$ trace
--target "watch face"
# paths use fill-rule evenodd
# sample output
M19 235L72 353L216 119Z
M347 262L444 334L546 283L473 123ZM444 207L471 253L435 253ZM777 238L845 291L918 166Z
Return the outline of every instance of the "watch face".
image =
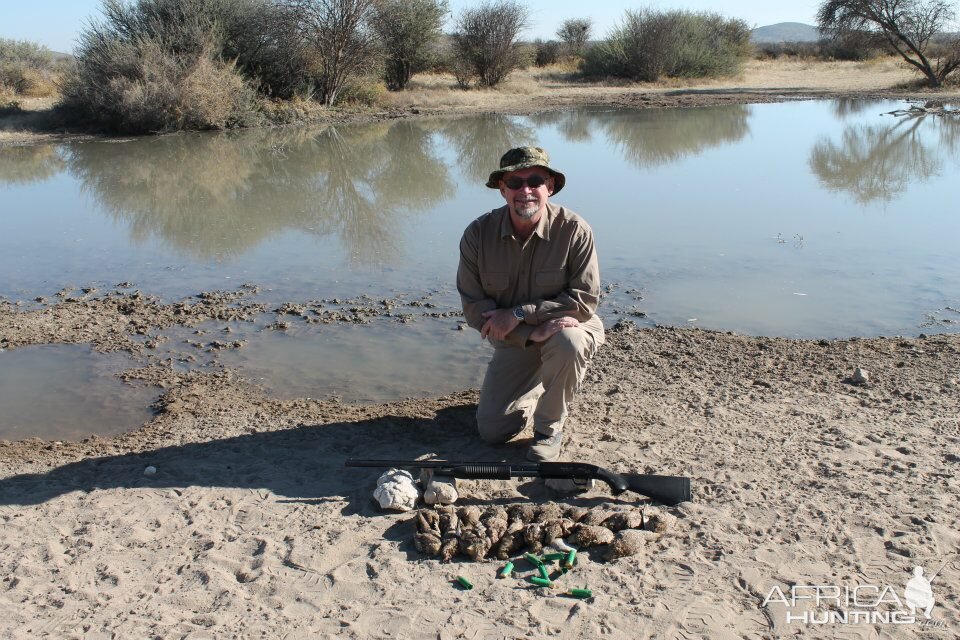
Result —
M513 311L513 313L516 318L520 320L524 319L525 315L522 308L520 307L516 307Z

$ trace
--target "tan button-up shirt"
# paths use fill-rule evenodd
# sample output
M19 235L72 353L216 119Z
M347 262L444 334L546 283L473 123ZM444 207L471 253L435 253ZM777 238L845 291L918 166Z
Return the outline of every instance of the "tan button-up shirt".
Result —
M529 238L525 242L515 234L507 205L493 210L470 223L461 240L457 285L467 323L479 331L485 322L481 313L496 309L510 309L521 305L525 315L524 322L512 331L504 341L490 340L496 346L525 347L535 326L555 317L568 316L578 319L595 338L603 335L602 323L595 313L600 295L599 267L591 228L581 217L564 207L548 203L546 212Z

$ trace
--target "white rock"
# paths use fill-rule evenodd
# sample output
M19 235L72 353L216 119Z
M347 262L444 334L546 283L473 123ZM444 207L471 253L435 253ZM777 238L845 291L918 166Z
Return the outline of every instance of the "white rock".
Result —
M380 476L377 481L378 486L390 481L402 481L409 480L412 484L413 480L413 477L411 473L405 470L395 468L391 468Z
M373 496L383 510L409 511L413 509L420 496L420 492L410 473L402 470L391 469L378 479L378 485Z
M143 474L144 472L144 476L151 477L149 476L154 476L157 472L157 468L154 466L150 465L145 468Z
M459 497L457 486L456 479L448 476L435 476L432 469L424 469L421 471L420 482L424 489L423 498L425 503L430 505L443 504L443 505L455 503Z
M860 367L857 367L854 372L852 377L852 381L856 384L865 384L869 383L870 379L870 374L867 370Z

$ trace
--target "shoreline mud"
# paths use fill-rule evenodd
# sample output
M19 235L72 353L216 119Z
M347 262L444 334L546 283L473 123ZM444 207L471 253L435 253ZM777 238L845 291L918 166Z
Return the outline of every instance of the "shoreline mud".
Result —
M0 351L38 345L87 344L97 353L123 352L136 364L119 375L126 383L151 385L165 391L155 407L158 416L144 429L189 405L190 388L229 389L231 394L272 402L266 392L225 366L199 367L179 366L196 361L197 350L214 355L223 349L242 348L246 343L231 344L230 323L250 324L264 330L286 330L292 323L321 324L367 324L378 319L395 320L398 330L421 317L450 320L452 329L466 330L461 313L430 302L430 296L402 296L378 301L369 296L271 304L258 300L259 286L247 283L234 290L204 292L169 302L144 293L125 281L109 292L92 288L64 289L52 299L39 298L29 303L0 300ZM920 333L918 337L804 339L777 337L753 337L725 331L679 327L636 326L616 304L605 309L610 331L621 331L628 336L645 336L640 344L623 348L643 350L650 357L641 364L673 379L701 378L704 372L729 369L744 360L744 349L770 367L766 374L745 381L745 376L729 378L731 385L747 385L761 391L775 387L786 377L828 371L830 380L844 383L836 389L873 399L879 381L854 377L856 369L888 372L879 379L899 381L888 389L884 402L893 406L893 398L929 402L960 394L960 368L941 362L942 356L956 358L960 333ZM617 393L618 381L631 375L629 366L611 367L601 358L589 370L588 381L611 384L611 396ZM655 351L649 335L669 333L683 344L688 342L697 350ZM167 331L174 328L195 330L181 345L162 346L168 341ZM344 409L364 406L333 399L327 403ZM196 327L227 325L214 333ZM907 378L930 383L914 389ZM711 416L713 403L703 399L705 410ZM922 367L906 376L902 371L912 366ZM823 386L811 376L809 384ZM717 353L702 355L708 347ZM675 371L667 365L679 361ZM78 443L61 443L68 449Z

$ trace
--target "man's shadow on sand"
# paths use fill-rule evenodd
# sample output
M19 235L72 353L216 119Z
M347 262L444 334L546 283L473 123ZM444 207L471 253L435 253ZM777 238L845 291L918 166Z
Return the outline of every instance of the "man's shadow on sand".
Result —
M441 409L434 416L421 418L390 416L352 422L340 422L318 425L301 425L285 430L248 434L220 440L164 447L141 452L85 459L39 473L23 474L0 480L0 505L35 505L73 491L90 492L99 489L124 488L165 488L177 490L197 486L269 490L287 500L318 502L332 500L349 502L348 513L376 513L370 498L377 478L385 469L344 467L347 458L392 459L413 459L428 455L437 459L483 461L522 461L527 443L524 438L501 446L486 445L478 436L475 423L476 404L465 404ZM143 474L146 466L155 466L157 473L149 477Z

